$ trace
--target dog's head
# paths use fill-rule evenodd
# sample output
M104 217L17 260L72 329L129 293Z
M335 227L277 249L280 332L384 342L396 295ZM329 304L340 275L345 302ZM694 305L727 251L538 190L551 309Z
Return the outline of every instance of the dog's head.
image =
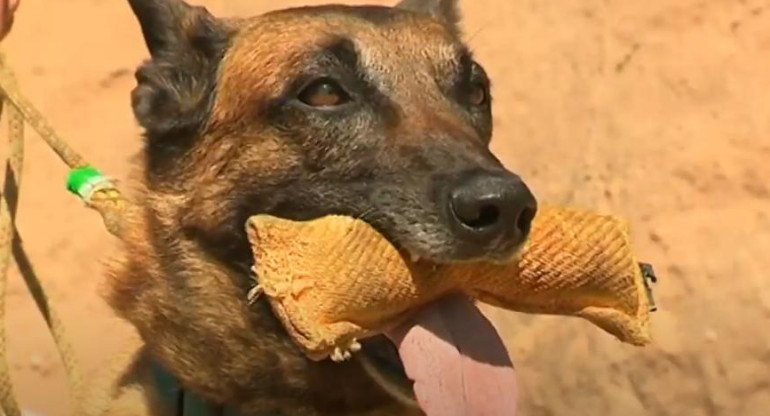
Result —
M151 56L137 71L138 84L131 96L135 115L145 130L142 204L145 211L144 233L128 246L129 261L113 282L112 305L136 325L160 359L186 377L185 382L225 401L248 401L253 394L298 396L302 401L337 400L329 414L341 415L354 396L360 408L372 407L372 399L358 389L363 372L352 364L308 363L263 305L256 311L246 307L247 271L252 259L244 227L248 216L264 213L291 219L308 219L334 213L362 218L411 255L440 262L509 259L526 239L537 202L518 176L506 170L489 150L492 127L490 81L461 38L456 0L405 0L394 7L329 6L287 9L248 19L219 19L180 0L128 0L139 21ZM364 348L379 354L382 362L399 370L398 357L382 338L375 338Z
M245 249L243 226L247 217L261 212L294 219L306 219L334 213L355 216L370 222L395 244L416 256L442 262L483 258L508 259L526 237L537 203L519 177L505 170L488 148L492 130L490 83L485 72L460 39L456 1L408 0L393 8L330 6L283 10L247 20L217 20L204 9L173 0L135 0L131 2L140 21L152 58L137 73L139 84L133 94L134 112L147 133L147 181L151 186L194 194L183 225L190 235L230 256Z

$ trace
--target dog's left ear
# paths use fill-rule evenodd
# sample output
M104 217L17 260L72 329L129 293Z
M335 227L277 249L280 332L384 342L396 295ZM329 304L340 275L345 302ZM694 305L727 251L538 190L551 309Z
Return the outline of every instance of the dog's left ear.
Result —
M394 7L415 12L426 14L443 23L454 33L459 35L461 31L459 27L460 19L458 0L403 0Z
M145 62L136 73L138 84L132 93L132 104L136 118L145 130L151 155L165 160L185 145L184 140L193 136L205 121L215 83L215 75L232 34L232 28L223 21L214 17L204 8L190 5L182 0L127 0L140 25L151 59Z
M188 5L184 0L127 0L139 23L148 49L153 59L168 58L170 54L192 54L213 55L227 36L226 29L221 20L213 17L204 7Z

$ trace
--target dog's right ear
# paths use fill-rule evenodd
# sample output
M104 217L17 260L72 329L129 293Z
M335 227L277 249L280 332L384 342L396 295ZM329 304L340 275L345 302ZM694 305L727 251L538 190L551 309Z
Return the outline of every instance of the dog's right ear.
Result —
M136 118L146 131L149 146L167 153L185 145L175 141L183 141L182 137L190 136L205 120L218 66L226 49L233 31L227 24L211 15L205 8L192 6L181 0L129 0L130 5L139 22L151 59L143 64L136 73L138 85L132 93L132 102Z

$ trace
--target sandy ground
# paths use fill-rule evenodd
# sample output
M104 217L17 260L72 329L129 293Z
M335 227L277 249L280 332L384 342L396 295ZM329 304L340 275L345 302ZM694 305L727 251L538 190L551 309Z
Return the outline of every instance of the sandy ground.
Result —
M579 2L524 0L465 0L465 27L474 49L494 80L496 132L493 147L509 166L527 179L541 200L582 205L617 213L630 219L640 257L655 264L662 281L657 289L661 310L654 317L655 346L643 349L622 345L589 324L575 319L523 316L493 311L498 326L506 335L522 378L523 415L727 415L758 416L770 414L770 129L770 2L757 0L584 0ZM12 33L3 46L25 92L68 140L96 164L118 178L126 176L129 158L139 147L138 131L129 108L133 69L145 56L142 40L125 1L70 0L44 1L25 0ZM65 166L34 135L30 135L18 223L26 246L74 340L79 359L88 371L96 370L129 329L115 319L96 293L104 278L102 262L114 246L97 217L64 191ZM49 415L65 415L66 387L52 342L17 272L12 270L7 319L11 365L18 392L25 406ZM305 1L213 0L204 3L218 14L252 14Z

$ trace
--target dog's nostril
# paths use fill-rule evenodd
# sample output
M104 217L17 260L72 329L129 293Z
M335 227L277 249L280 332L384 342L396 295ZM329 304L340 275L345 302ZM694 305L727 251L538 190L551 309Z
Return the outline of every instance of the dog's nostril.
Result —
M455 213L458 215L458 219L465 225L471 228L477 229L489 227L497 223L500 218L500 210L497 205L489 204L484 204L472 207L464 213Z
M516 222L517 229L518 229L522 238L527 237L530 231L532 222L536 215L536 209L527 205L522 211L519 215Z

